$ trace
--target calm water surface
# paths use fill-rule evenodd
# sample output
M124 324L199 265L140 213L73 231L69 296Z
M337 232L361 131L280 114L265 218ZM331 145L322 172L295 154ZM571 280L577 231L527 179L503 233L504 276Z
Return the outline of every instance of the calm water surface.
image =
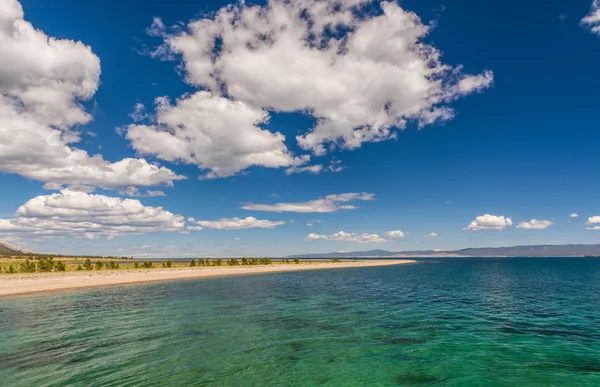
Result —
M454 259L426 260L414 265L329 270L193 280L64 292L41 295L0 298L0 386L176 385L261 386L272 385L299 386L428 386L600 386L600 259L523 259Z

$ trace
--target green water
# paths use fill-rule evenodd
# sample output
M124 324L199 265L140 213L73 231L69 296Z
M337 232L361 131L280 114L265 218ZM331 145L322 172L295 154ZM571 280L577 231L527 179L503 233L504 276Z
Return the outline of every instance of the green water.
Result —
M141 386L190 385L242 386L314 386L599 386L600 378L600 259L448 259L426 261L408 266L330 270L193 280L64 292L41 295L0 298L0 386L66 385Z

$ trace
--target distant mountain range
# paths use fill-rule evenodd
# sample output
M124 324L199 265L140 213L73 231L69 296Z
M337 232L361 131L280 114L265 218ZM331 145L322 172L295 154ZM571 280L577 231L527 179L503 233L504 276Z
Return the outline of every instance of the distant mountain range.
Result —
M590 245L580 245L573 244L569 245L530 245L507 247L465 248L467 249L441 251L437 250L397 251L375 250L344 252L321 253L294 255L287 258L351 258L384 257L577 257L589 255L600 256L600 244Z
M0 254L20 254L18 253L27 254L33 254L33 252L29 250L25 249L7 242L0 241Z

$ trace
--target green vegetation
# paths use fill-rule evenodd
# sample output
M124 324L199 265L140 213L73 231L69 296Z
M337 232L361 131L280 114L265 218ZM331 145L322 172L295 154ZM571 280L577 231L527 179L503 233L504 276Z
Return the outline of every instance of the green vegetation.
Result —
M294 258L293 260L295 264L299 264L299 259L298 258Z
M90 259L89 258L84 262L83 267L86 270L91 270L93 269L92 264Z
M196 261L192 258L189 265L191 267L196 267Z
M338 258L334 258L333 257L332 262L340 262L342 261Z
M228 260L227 264L230 266L236 266L240 264L237 259L232 258Z

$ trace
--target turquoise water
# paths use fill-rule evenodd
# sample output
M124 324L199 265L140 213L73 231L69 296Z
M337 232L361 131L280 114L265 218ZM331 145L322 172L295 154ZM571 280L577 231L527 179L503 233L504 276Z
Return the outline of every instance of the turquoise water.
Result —
M52 385L57 386L121 385L314 386L600 386L600 259L447 259L423 261L414 265L329 270L193 280L0 298L0 384L6 386Z

